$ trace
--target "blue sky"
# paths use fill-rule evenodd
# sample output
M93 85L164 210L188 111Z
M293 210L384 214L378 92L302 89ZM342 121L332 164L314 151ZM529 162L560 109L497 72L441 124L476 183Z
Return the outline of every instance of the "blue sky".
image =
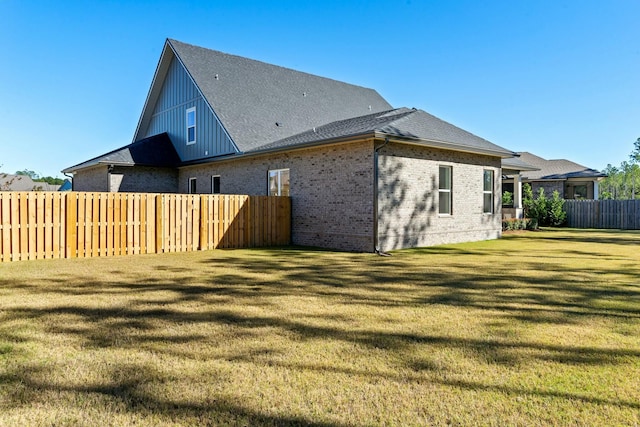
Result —
M597 169L626 160L640 131L640 0L512 1L271 1L111 1L97 2L0 0L0 172L30 169L42 175L62 176L60 170L131 142L166 37L375 89L395 107L417 107L513 151L529 151L546 158L566 158Z

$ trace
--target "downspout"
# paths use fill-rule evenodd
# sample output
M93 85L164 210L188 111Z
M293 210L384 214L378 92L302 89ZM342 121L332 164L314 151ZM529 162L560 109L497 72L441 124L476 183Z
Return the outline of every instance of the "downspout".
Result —
M373 227L374 253L383 256L390 256L390 254L385 253L381 251L379 247L378 230L378 194L379 192L378 187L379 167L378 162L379 154L379 150L385 146L390 142L388 137L384 139L384 143L379 146L374 148L374 174L373 181L374 179L373 188L374 188L373 195Z
M73 175L70 175L64 172L63 171L63 175L70 179L70 180L72 187L71 191L75 191L74 190Z
M114 165L111 164L107 166L107 192L111 192L111 175L114 169Z

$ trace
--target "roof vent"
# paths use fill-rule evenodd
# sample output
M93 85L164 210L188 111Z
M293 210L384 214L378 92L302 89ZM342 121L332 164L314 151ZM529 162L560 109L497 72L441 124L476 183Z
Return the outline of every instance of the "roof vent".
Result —
M369 105L368 108L369 111L373 110L372 109L371 105Z
M219 75L216 73L214 77L216 80L219 80Z
M307 95L307 93L305 92L303 92L303 97L306 97Z
M282 126L282 123L278 122L277 122L274 124L278 127Z

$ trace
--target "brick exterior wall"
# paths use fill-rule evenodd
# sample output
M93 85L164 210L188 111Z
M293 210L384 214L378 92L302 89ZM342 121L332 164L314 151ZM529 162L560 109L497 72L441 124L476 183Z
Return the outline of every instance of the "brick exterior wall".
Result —
M108 191L108 167L105 165L97 165L97 166L81 170L75 173L73 177L73 191L79 191L104 192Z
M112 171L109 175L110 187L109 191L116 192L131 192L154 193L178 193L178 169L135 166L136 167L114 167Z
M401 248L493 239L501 237L500 174L501 161L498 157L486 156L393 143L383 147L380 151L379 158L378 198L379 214L378 228L380 249L384 251ZM440 215L438 211L438 185L440 165L452 166L452 215ZM486 168L494 171L494 191L493 214L483 214L483 172Z
M220 189L222 194L237 194L264 195L268 194L267 181L268 170L290 169L290 195L292 202L292 243L298 245L313 246L351 251L373 252L373 140L290 151L230 161L220 161L180 169L179 177L179 192L189 192L189 178L196 178L196 193L211 193L211 175L220 175Z
M229 160L221 160L176 170L135 167L115 167L110 176L111 191L189 193L189 178L196 178L196 193L211 193L211 177L219 174L221 194L267 195L268 170L290 169L290 195L292 202L292 244L352 251L372 252L374 248L374 141L368 140ZM501 237L500 178L500 158L400 144L389 143L379 151L378 200L378 224L379 248L384 251L401 248L491 239ZM79 191L107 191L107 166L79 171L74 178L74 188ZM438 215L438 174L440 165L452 166L452 215ZM483 172L486 168L494 171L494 214L483 214Z
M561 198L565 198L564 189L565 181L534 181L529 183L532 188L534 198L537 198L539 188L543 188L545 196L550 197L556 189L558 191ZM522 183L527 182L526 180Z

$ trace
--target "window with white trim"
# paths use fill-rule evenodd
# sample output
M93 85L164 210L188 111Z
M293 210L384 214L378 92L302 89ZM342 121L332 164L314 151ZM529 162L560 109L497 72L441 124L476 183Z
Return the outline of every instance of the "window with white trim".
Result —
M290 184L289 169L280 169L276 170L268 170L268 196L289 196Z
M189 178L189 194L196 194L197 191L196 186L196 178Z
M214 194L220 194L220 176L218 175L213 175L215 176L211 176L211 193Z
M484 170L483 179L483 213L490 214L494 212L494 174L494 170Z
M193 107L186 110L186 144L188 145L196 143L196 107Z
M439 210L439 214L444 215L452 215L452 166L439 166L439 173L438 194L439 198L438 202Z

